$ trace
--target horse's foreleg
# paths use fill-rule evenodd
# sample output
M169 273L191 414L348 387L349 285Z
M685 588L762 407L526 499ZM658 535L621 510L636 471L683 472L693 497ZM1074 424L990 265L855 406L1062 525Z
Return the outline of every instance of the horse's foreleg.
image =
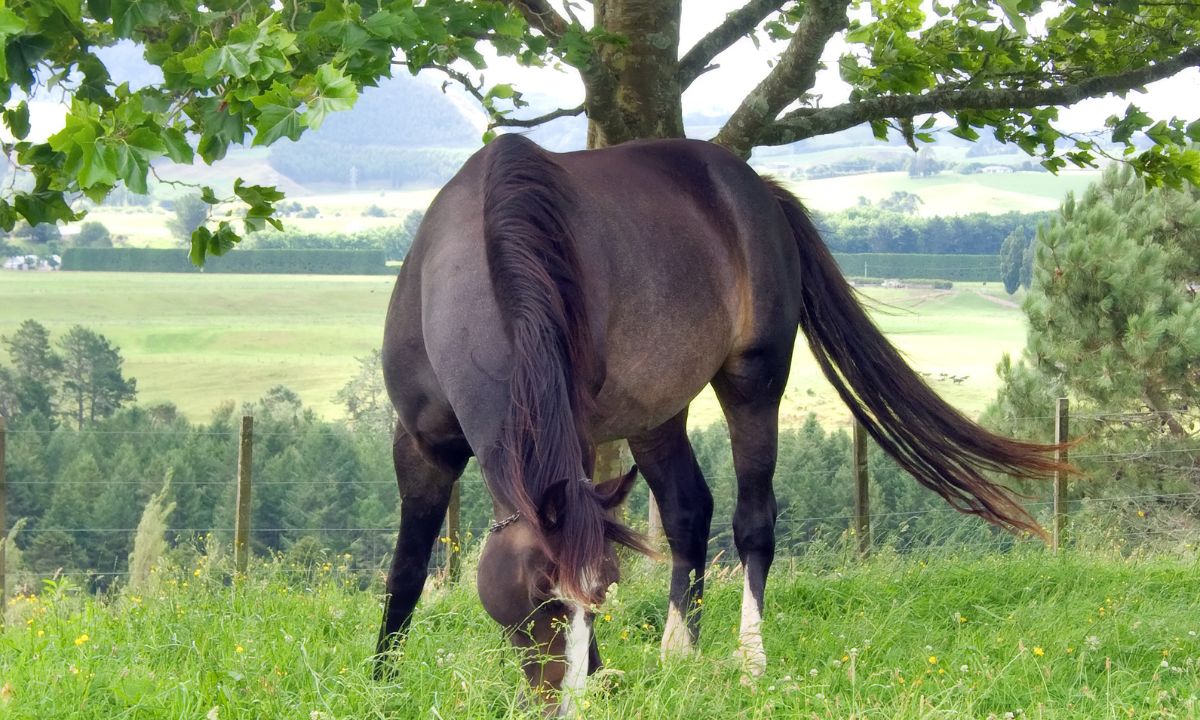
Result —
M662 642L662 655L690 652L698 641L708 539L713 509L713 501L687 437L685 410L674 418L644 435L629 440L630 449L656 499L673 560L669 597L668 615Z
M743 567L743 594L738 653L750 675L757 676L764 672L766 664L762 625L764 592L769 570L774 558L777 505L773 487L773 478L777 454L779 397L785 384L788 355L777 362L770 362L759 356L755 361L732 364L713 384L724 410L729 427L737 484L737 497L733 520L734 539Z
M453 486L465 464L465 457L446 466L433 465L421 455L411 437L398 430L393 447L393 455L401 498L401 519L396 547L386 580L383 619L377 644L376 677L383 677L387 674L388 652L393 650L409 623L427 577L429 559L444 519Z

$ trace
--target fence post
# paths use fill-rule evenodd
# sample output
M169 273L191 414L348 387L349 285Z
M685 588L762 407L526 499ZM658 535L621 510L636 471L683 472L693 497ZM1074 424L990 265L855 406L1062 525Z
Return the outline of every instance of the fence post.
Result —
M7 534L7 496L6 473L6 419L0 415L0 627L4 627L5 611L7 604L6 586Z
M234 537L235 569L239 575L244 575L247 571L249 551L249 537L251 513L251 478L253 438L252 432L253 420L252 416L242 416L237 472L238 478L236 501L237 510L236 515Z
M871 543L870 530L869 483L867 453L867 431L856 418L853 425L853 460L852 465L855 483L854 529L858 539L858 549L861 556L869 554Z
M447 556L446 566L449 582L456 582L459 578L461 562L460 511L461 505L461 480L454 482L446 516Z
M1057 554L1066 537L1067 511L1067 477L1065 472L1057 469L1054 474L1053 487L1052 551ZM1056 461L1063 464L1068 463L1068 451L1065 446L1069 439L1069 398L1057 398L1056 406L1055 443L1061 447L1056 452Z

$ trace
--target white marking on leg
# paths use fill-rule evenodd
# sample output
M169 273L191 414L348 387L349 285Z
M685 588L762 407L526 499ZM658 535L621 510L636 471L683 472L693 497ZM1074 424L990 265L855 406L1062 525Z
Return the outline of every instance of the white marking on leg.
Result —
M559 715L564 716L570 712L572 706L583 693L587 678L591 633L586 621L585 608L572 603L570 624L567 631L565 658L567 667L562 681Z
M751 590L748 571L744 571L744 583L738 653L744 664L746 671L753 677L761 676L765 670L766 664L766 656L763 644L762 633L762 620L760 607Z
M661 647L661 655L664 659L669 655L685 655L692 651L692 638L685 617L673 600L669 606Z

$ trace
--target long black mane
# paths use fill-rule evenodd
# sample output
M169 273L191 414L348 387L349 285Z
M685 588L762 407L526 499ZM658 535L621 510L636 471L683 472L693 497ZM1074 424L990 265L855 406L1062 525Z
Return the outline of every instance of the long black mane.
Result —
M503 135L489 146L484 186L484 233L490 278L511 347L510 402L494 452L493 475L487 479L497 500L525 516L533 525L557 564L555 582L564 594L591 602L596 588L584 587L602 559L608 517L583 473L591 464L592 449L586 424L592 401L588 390L596 380L596 362L584 294L581 269L569 220L577 202L567 174L547 153L520 135ZM548 543L550 533L567 541ZM552 500L556 506L551 512L545 505Z

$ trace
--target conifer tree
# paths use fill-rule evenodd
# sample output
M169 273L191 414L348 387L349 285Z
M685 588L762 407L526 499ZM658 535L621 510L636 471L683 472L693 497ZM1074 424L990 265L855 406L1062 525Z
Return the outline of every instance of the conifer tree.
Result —
M1200 307L1196 293L1200 270L1200 191L1188 184L1180 190L1147 187L1127 168L1112 167L1078 199L1068 197L1057 216L1039 231L1036 243L1033 286L1024 306L1030 322L1026 360L1043 375L1107 411L1148 410L1173 436L1182 437L1192 432L1178 414L1197 399L1200 364Z

